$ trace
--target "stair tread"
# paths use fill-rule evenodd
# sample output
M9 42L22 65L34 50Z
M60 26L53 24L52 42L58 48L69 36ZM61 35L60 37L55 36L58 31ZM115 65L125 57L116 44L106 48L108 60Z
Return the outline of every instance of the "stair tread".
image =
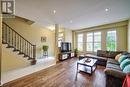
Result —
M34 64L36 64L36 62L35 58L33 58L29 55L28 54L26 51L25 52L21 52L21 48L20 50L19 46L23 49L24 47L24 50L27 50L29 49L30 52L30 46L34 48L33 49L31 48L32 49L31 52L34 50L35 52L36 48L36 45L31 44L31 42L30 42L23 37L12 28L7 24L3 22L2 23L3 28L1 29L4 29L4 27L9 28L6 30L2 30L3 35L2 38L2 44L6 44L7 47L5 48L13 48L13 52L18 52L18 55L21 55L29 60L33 61L31 62L32 66ZM14 32L15 36L11 35L13 36L11 38L10 35L12 33L13 34ZM23 41L20 39L24 39L24 41L26 41L24 45L23 42L20 41ZM6 35L6 38L5 35L7 31L9 35ZM23 44L21 46L20 42L21 43ZM17 34L18 36L19 37L16 36ZM11 30L11 32L9 31Z
M24 55L24 57L30 57L28 55Z
M3 42L2 40L2 44L7 44L7 42Z
M5 48L15 48L12 46L8 46Z
M17 53L20 55L21 55L25 54L22 52Z
M28 60L32 60L34 58L29 57Z

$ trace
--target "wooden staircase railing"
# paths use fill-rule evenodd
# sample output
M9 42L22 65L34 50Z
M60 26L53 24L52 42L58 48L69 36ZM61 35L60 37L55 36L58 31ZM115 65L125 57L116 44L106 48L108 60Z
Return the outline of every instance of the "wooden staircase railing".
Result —
M34 64L36 64L36 45L34 45L30 42L27 40L13 29L4 22L2 22L2 42L3 44L7 44L8 45L7 48L14 48L13 52L18 51L20 56L20 54L23 55L25 56L23 57L28 57L28 60L32 60L31 61L32 66Z

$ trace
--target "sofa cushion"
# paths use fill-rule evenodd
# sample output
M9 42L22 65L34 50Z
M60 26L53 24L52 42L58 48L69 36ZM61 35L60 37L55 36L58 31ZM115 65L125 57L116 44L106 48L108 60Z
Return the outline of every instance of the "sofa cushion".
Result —
M97 56L102 57L106 57L107 51L99 50L97 52Z
M130 59L126 59L122 62L121 62L120 66L122 70L126 67L125 66L129 65L130 63Z
M121 65L121 62L127 58L127 55L123 55L119 57L121 58L118 59L118 61Z
M128 52L127 57L130 58L130 53L129 54Z
M126 75L125 73L120 70L115 69L111 68L106 68L104 71L106 75L108 75L122 79L124 79Z
M130 54L126 51L122 52L122 55L126 55Z
M121 51L107 51L106 57L111 58L115 58L116 56L117 55L123 52Z
M101 57L94 55L90 54L86 54L85 57L93 58L100 59L98 60L102 59L107 61L107 58L105 57Z
M126 66L125 67L123 70L124 73L130 73L130 64Z
M109 63L119 65L119 62L114 59L108 58L107 63Z
M117 70L122 71L119 65L108 63L107 64L106 68L109 68Z

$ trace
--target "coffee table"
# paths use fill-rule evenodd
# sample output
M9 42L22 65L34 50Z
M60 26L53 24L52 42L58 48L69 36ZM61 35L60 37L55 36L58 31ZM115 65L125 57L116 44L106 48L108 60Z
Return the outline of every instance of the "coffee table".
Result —
M97 63L97 59L89 58L85 58L80 60L77 62L77 73L76 74L78 74L79 70L87 73L91 75L92 75L92 74L95 70L97 68L96 61ZM86 61L87 60L89 61ZM77 76L78 75L76 75L76 76Z

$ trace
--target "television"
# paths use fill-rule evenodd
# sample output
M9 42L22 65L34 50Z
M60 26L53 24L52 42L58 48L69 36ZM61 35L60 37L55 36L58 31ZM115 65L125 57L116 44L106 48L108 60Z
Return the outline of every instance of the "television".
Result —
M70 52L71 50L71 43L67 42L62 42L61 45L61 52Z

